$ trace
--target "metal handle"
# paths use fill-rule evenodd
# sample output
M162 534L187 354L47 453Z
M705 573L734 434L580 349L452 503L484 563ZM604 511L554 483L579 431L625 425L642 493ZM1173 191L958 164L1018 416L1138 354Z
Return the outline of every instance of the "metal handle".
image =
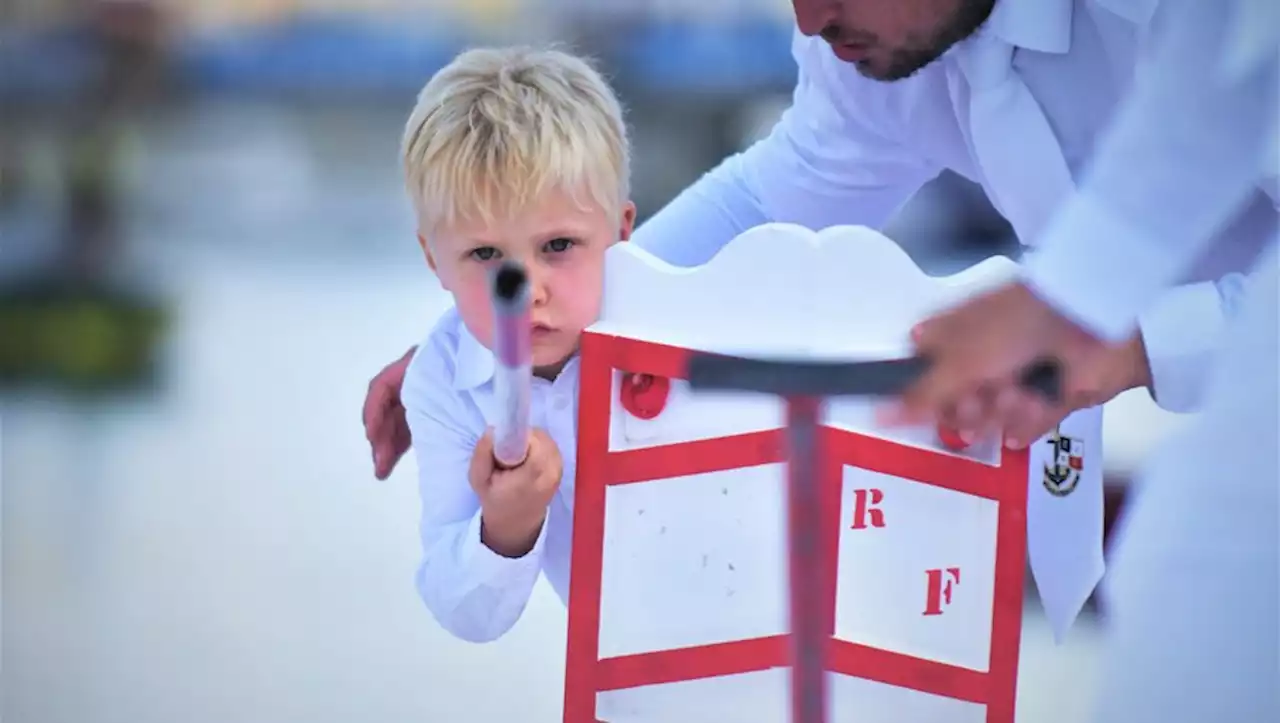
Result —
M927 357L917 356L896 359L852 362L838 362L803 360L770 360L704 353L694 353L687 369L690 386L696 389L750 391L788 396L887 396L899 394L927 372L931 362ZM1040 395L1053 404L1061 398L1061 368L1057 361L1045 358L1027 367L1021 376L1021 383L1024 388Z
M529 447L531 382L532 377L530 304L531 298L527 275L522 266L513 262L504 262L492 274L490 287L493 312L493 350L495 358L494 390L498 415L494 428L494 458L501 467L516 467L524 461Z
M1046 358L1035 362L1024 370L1020 377L1021 386L1040 395L1047 401L1055 404L1061 401L1062 393L1062 372L1061 365L1056 359Z

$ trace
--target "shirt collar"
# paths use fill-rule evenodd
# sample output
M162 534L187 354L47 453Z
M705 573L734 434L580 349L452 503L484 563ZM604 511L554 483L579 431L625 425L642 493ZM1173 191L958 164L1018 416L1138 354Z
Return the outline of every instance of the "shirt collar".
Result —
M453 377L453 387L459 391L473 390L490 382L494 376L496 364L494 354L480 343L471 333L464 323L459 320L458 344ZM565 365L561 376L575 368L579 360L580 352L575 352Z
M454 388L460 391L474 389L487 383L492 379L495 369L495 360L492 352L481 344L471 333L464 323L459 322L459 331L458 348L453 379Z
M1093 0L1095 4L1139 27L1146 27L1151 21L1160 0Z
M1054 53L1065 53L1070 49L1074 0L998 0L990 16L979 32L991 35L1013 46L1039 52Z

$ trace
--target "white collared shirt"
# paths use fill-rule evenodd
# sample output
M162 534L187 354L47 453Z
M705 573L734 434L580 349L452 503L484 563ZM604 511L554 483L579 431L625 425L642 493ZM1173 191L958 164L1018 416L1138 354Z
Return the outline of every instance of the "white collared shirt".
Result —
M497 639L513 626L524 610L540 572L544 572L553 589L567 604L576 454L576 426L578 358L571 359L554 382L534 378L531 401L531 423L547 431L558 447L564 464L560 486L548 509L546 521L532 550L521 558L503 558L480 541L480 501L468 482L469 464L477 442L494 420L494 356L469 333L455 308L444 314L410 361L401 391L417 463L422 504L420 531L423 554L415 582L425 604L444 629L462 639L479 643Z
M1142 65L1140 78L1102 142L1087 181L1059 211L1041 240L1041 251L1026 264L1026 279L1039 294L1099 336L1117 341L1128 334L1143 312L1202 255L1216 252L1214 232L1260 187L1276 199L1274 143L1280 118L1280 40L1274 25L1280 24L1280 11L1274 0L1218 0L1214 2L1165 2L1150 56ZM1261 35L1254 44L1271 46L1252 50L1227 73L1218 61L1241 55L1241 28L1235 28L1236 15L1257 9ZM1244 284L1220 285L1228 315L1238 305ZM1114 269L1124 269L1124 283L1104 283L1115 278ZM1182 299L1193 315L1183 323L1194 322L1195 299ZM1083 285L1092 293L1078 293Z
M987 187L968 140L967 109L956 107L947 81L964 43L908 79L887 84L862 77L853 66L837 59L823 40L796 35L792 48L800 70L792 102L770 135L716 167L641 226L632 240L670 263L687 266L703 263L742 231L768 221L785 221L816 228L846 223L880 227L925 183L946 168ZM1095 147L1128 87L1158 0L999 0L985 29L1016 47L1011 63L1043 110L1075 183L1082 182ZM1223 322L1222 300L1216 284L1225 273L1244 271L1277 230L1277 210L1272 200L1259 190L1251 195L1235 223L1215 240L1216 255L1202 262L1185 281L1205 281L1179 288L1142 320L1142 331L1153 373L1155 398L1166 410L1188 411L1197 404L1211 350L1216 347ZM1095 270L1097 288L1130 276L1134 269L1110 267ZM1073 293L1081 297L1092 295L1095 284L1079 284ZM1147 212L1176 218L1180 209L1161 207Z

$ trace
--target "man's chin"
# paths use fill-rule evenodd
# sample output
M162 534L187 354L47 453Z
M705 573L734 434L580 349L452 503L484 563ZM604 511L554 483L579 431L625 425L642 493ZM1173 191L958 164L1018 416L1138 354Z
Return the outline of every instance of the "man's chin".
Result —
M903 50L893 51L887 58L883 56L877 57L871 56L855 61L846 61L853 65L858 73L864 77L880 82L894 82L910 78L921 70L939 59L943 53L932 49L911 51Z
M889 76L884 73L883 69L873 65L868 61L860 61L853 64L857 72L862 76L871 80L882 82L893 82L896 78Z
M921 66L903 66L895 64L885 65L878 65L869 60L854 63L855 68L860 75L875 81L889 83L906 79L917 73Z

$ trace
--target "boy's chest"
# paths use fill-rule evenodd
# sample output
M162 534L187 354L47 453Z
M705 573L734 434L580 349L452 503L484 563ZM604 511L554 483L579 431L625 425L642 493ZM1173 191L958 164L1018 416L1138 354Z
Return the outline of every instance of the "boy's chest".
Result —
M531 424L545 430L552 438L560 451L563 467L560 494L571 510L574 495L576 463L577 387L575 370L571 384L563 374L553 384L536 379L532 389Z

